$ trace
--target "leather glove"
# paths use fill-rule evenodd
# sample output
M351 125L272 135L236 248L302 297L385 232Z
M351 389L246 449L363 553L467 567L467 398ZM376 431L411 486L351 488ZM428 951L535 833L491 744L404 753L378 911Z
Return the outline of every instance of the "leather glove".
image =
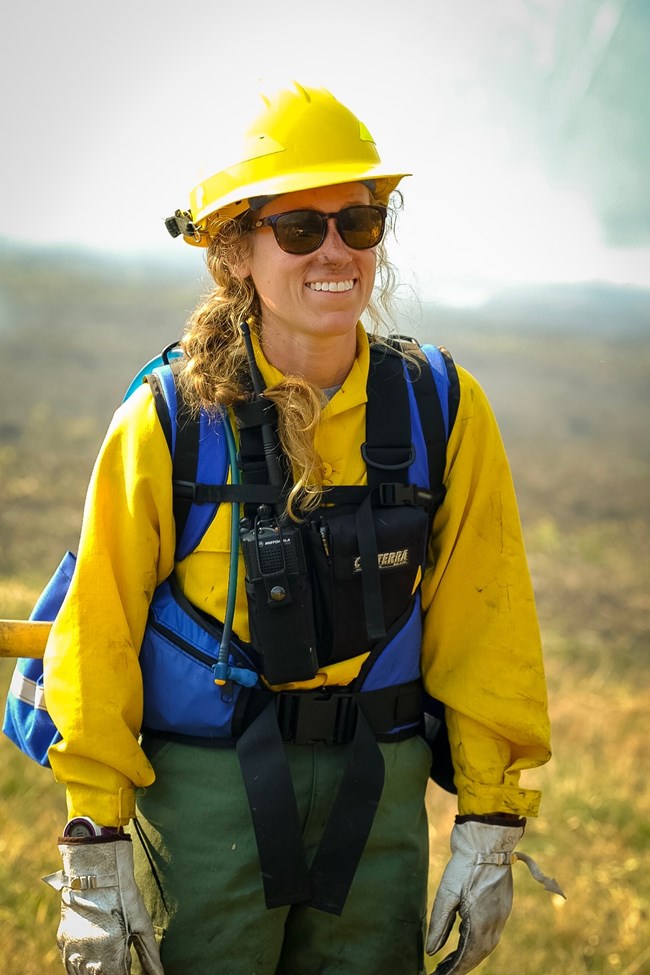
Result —
M164 975L152 925L134 878L133 851L130 837L67 839L60 841L59 848L63 862L63 870L43 878L53 888L61 891L61 918L57 934L57 943L68 975L131 975L130 944L134 945L144 972L148 975Z
M526 855L512 853L524 831L523 825L493 825L473 820L455 824L451 836L452 857L444 871L433 906L426 945L426 952L431 955L441 949L450 935L457 912L461 918L459 943L455 951L445 957L435 969L434 975L467 975L496 947L512 907L513 887L511 864L519 859L526 863L535 879L548 890L564 896L556 881L543 875L532 859Z

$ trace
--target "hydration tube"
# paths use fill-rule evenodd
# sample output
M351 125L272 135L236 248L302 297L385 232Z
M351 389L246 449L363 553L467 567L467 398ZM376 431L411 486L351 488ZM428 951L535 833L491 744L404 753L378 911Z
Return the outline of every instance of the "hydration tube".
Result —
M232 666L228 663L229 657L229 649L235 610L239 555L239 525L240 503L233 500L231 511L231 532L230 557L226 609L224 618L222 635L217 662L213 667L215 684L222 686L231 681L251 688L257 681L257 674L249 669ZM237 462L236 447L228 413L223 413L223 427L226 437L231 473L231 484L241 484L239 468Z

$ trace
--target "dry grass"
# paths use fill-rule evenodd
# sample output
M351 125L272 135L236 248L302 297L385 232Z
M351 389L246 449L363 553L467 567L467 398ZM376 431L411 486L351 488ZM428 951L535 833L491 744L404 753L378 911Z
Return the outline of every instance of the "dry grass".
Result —
M39 880L61 866L55 843L66 815L61 788L54 783L50 772L42 769L22 757L4 738L0 746L0 891L0 955L3 975L51 975L60 975L62 967L55 941L55 934L58 921L58 895ZM3 665L3 692L7 673L6 661Z

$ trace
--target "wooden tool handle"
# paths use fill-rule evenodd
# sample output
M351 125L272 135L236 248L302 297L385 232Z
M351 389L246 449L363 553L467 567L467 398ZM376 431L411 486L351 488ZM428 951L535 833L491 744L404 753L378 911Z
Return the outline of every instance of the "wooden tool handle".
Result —
M4 657L13 658L24 657L39 658L43 657L45 646L53 623L42 621L12 620L0 620L0 658Z

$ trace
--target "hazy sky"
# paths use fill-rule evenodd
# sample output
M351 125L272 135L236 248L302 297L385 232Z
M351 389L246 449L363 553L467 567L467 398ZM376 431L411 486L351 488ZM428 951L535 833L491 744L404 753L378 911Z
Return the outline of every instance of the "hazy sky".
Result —
M259 89L293 77L305 84L327 87L363 119L376 139L382 157L415 174L403 183L405 202L394 256L406 280L413 278L426 295L467 296L486 281L605 279L650 284L650 249L608 248L593 203L580 179L559 179L549 168L516 85L504 87L499 68L525 43L522 92L532 76L542 80L556 59L566 3L585 5L586 0L336 0L311 6L299 0L185 1L179 4L134 0L99 3L88 0L24 0L6 9L0 46L0 120L2 193L0 235L39 241L67 241L103 247L172 252L186 246L168 237L161 220L183 205L203 166L209 168ZM589 0L591 58L600 56L616 26L625 0Z

